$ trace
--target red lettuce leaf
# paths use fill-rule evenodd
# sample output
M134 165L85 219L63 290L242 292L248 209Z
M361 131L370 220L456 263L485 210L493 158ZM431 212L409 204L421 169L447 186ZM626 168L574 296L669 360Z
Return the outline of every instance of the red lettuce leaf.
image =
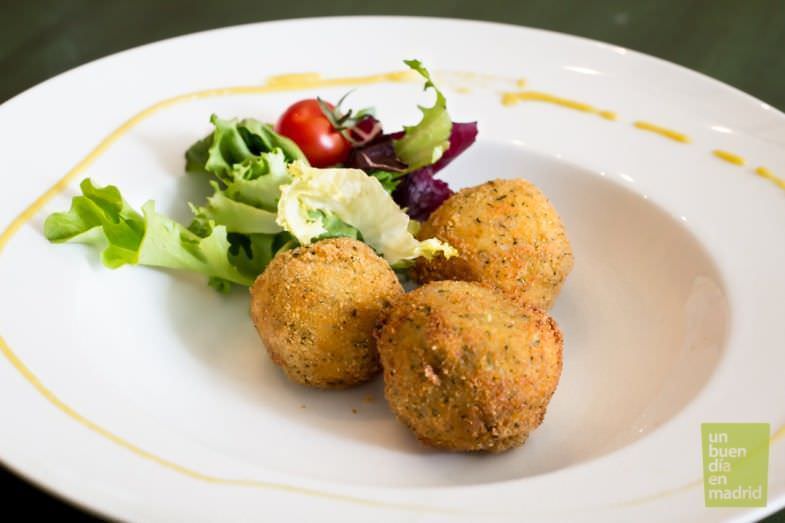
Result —
M407 166L397 158L393 144L393 138L390 136L385 136L372 143L360 148L353 149L346 163L346 167L361 169L367 172L378 170L401 173L406 171Z
M477 122L468 122L464 123L453 123L449 140L450 145L441 158L435 163L407 174L392 194L394 199L401 207L406 208L408 215L417 220L424 220L453 193L446 182L437 179L433 176L445 167L475 142L478 133ZM405 172L407 166L397 158L394 148L394 141L405 134L401 131L385 135L381 135L366 145L353 149L345 165L348 167L361 169L367 172L382 171L397 173ZM369 129L376 123L366 123Z
M403 208L405 208L408 215L417 220L425 220L448 198L453 194L447 183L434 177L427 167L408 174L395 190L392 195L396 203Z
M453 192L445 182L434 178L435 174L446 166L470 146L476 139L478 130L476 121L466 123L453 123L450 138L450 146L441 158L435 163L408 174L393 192L393 198L400 206L406 208L410 217L419 220L426 220Z
M430 169L432 174L434 174L442 169L474 143L478 133L477 122L456 123L454 122L452 126L449 142L449 147L437 162L429 166L424 167L423 169Z
M354 150L360 148L377 141L383 134L381 122L371 115L366 115L347 131L347 137L353 145Z

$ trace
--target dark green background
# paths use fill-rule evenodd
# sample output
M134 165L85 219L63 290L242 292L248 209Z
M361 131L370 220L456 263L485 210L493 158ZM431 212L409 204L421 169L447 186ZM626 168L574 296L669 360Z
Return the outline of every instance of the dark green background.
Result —
M785 109L785 0L671 0L667 1L601 0L522 0L506 2L482 1L404 0L375 2L355 0L302 0L271 2L259 0L233 0L227 1L143 0L120 2L89 0L0 0L0 100L4 100L45 79L80 64L120 50L168 37L211 28L256 21L309 16L364 14L404 14L482 19L545 28L602 40L664 58L705 73L744 90L781 109Z
M506 2L483 1L405 0L375 2L351 0L294 0L274 2L255 0L200 1L170 0L103 1L95 0L0 0L0 102L47 78L98 57L160 39L206 29L249 22L299 17L362 14L389 14L451 17L488 20L544 28L601 40L651 54L695 69L739 88L782 110L785 105L785 0L627 0L522 0ZM0 469L0 495L5 501L4 512L18 505L29 519L39 516L71 516L80 514L42 494ZM785 521L785 511L770 520ZM298 45L295 37L288 45Z

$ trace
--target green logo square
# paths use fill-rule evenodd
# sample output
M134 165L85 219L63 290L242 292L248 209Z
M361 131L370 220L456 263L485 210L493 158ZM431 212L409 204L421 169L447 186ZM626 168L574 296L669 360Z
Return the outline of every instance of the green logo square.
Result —
M705 423L701 425L702 437L704 493L706 507L766 507L767 498L768 466L770 427L769 423Z

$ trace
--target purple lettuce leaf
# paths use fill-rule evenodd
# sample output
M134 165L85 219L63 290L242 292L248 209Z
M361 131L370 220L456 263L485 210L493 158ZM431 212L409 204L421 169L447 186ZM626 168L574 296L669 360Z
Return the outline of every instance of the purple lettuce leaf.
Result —
M417 220L424 220L453 193L446 182L437 179L433 176L445 167L475 142L478 131L477 122L467 122L465 123L453 123L449 139L450 145L441 158L433 164L414 171L406 175L392 194L394 199L401 207L406 208L408 215ZM404 132L400 131L385 135L381 135L366 145L353 149L345 166L365 170L366 172L383 171L394 173L404 173L407 167L395 154L394 141L403 136Z
M450 146L441 158L435 163L408 174L393 192L393 198L401 207L406 208L410 217L419 220L426 220L453 192L445 182L437 179L433 176L453 160L470 146L476 139L478 130L476 121L467 123L453 123L450 138Z
M360 148L356 148L352 150L345 164L347 167L361 169L367 172L378 170L401 173L406 171L407 166L397 158L393 144L393 138L390 136L385 136L372 143Z
M443 202L453 194L447 183L434 177L427 167L408 174L392 194L393 198L399 206L406 209L408 215L417 220L426 220L434 210L438 208Z
M357 149L369 144L373 143L383 136L383 131L381 122L371 115L367 115L361 118L353 127L346 130L346 137L352 144L353 148Z
M431 169L431 174L435 174L446 166L475 142L478 133L477 122L473 122L459 123L453 122L451 132L449 139L449 147L437 162L429 166L424 167L423 169Z

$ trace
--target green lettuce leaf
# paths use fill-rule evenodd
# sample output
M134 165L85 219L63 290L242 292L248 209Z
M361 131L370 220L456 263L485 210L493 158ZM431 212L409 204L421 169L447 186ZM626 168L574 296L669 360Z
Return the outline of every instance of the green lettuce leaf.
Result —
M253 119L239 119L224 120L212 114L210 121L216 127L211 134L191 146L186 152L186 171L192 173L211 173L223 181L228 181L230 172L234 166L261 154L271 152L276 149L281 150L287 162L298 160L305 161L305 156L293 141L276 133L270 125Z
M447 111L446 100L441 91L435 86L427 69L417 60L406 60L405 64L425 78L424 90L433 89L436 95L436 101L432 107L418 107L423 114L420 122L413 126L404 126L404 136L393 143L396 155L399 159L408 165L409 172L434 163L439 160L449 146L449 139L452 127L452 121Z
M387 192L392 193L403 180L407 173L401 173L378 170L367 173L371 176L377 178Z
M276 213L263 209L229 198L225 191L221 190L217 183L211 182L215 193L207 199L207 205L200 207L191 207L195 215L195 221L200 223L211 222L224 226L228 232L252 234L275 234L282 231L281 227L276 223ZM189 227L192 231L197 232L203 228L196 229Z
M263 234L246 234L229 233L228 238L230 243L230 247L228 252L230 261L242 272L249 274L260 274L266 267L281 247L281 238L277 235Z
M189 173L198 173L207 175L209 174L205 167L206 164L209 157L209 151L213 141L213 132L204 138L198 141L188 148L185 154L186 162L185 170Z
M277 234L283 230L276 222L277 203L280 196L280 186L291 181L286 165L283 151L276 149L272 152L252 157L234 165L224 175L225 184L223 190L216 181L210 182L214 192L203 207L190 206L196 217L189 229L198 234L203 234L205 223L212 222L225 226L230 233L261 234Z
M230 179L224 191L227 197L259 208L275 212L280 194L280 186L291 182L287 167L287 162L284 152L280 149L275 149L269 153L263 153L259 156L234 165L230 173Z
M326 212L322 210L313 210L308 213L311 219L320 221L325 231L314 239L317 240L342 237L363 241L362 235L358 229L348 224L337 217L334 213Z
M228 253L230 248L226 228L222 226L212 227L207 236L202 237L190 231L178 223L156 212L154 202L150 201L142 206L142 214L133 210L122 197L120 192L114 185L100 188L93 185L90 179L85 179L81 184L82 195L74 197L69 212L51 214L44 223L44 234L48 240L56 243L73 242L85 243L101 248L101 260L106 267L115 268L129 264L188 270L241 285L251 285L256 274L242 272L230 263Z
M188 229L194 234L203 238L212 234L216 225L223 227L228 233L229 246L227 255L232 265L245 274L259 275L278 251L296 246L297 242L276 223L277 206L280 195L280 186L292 182L287 170L287 163L295 159L304 160L304 156L294 142L275 133L269 125L252 119L236 120L222 120L214 115L210 118L215 128L210 135L192 146L186 153L186 170L193 173L200 172L214 175L221 183L211 182L214 192L201 207L190 204L194 218ZM209 285L221 292L232 283L218 277L210 277Z
M242 119L237 126L244 139L251 149L258 154L265 152L270 152L275 149L279 149L283 152L287 162L298 161L307 161L306 157L297 144L290 139L275 132L272 126L254 119Z

